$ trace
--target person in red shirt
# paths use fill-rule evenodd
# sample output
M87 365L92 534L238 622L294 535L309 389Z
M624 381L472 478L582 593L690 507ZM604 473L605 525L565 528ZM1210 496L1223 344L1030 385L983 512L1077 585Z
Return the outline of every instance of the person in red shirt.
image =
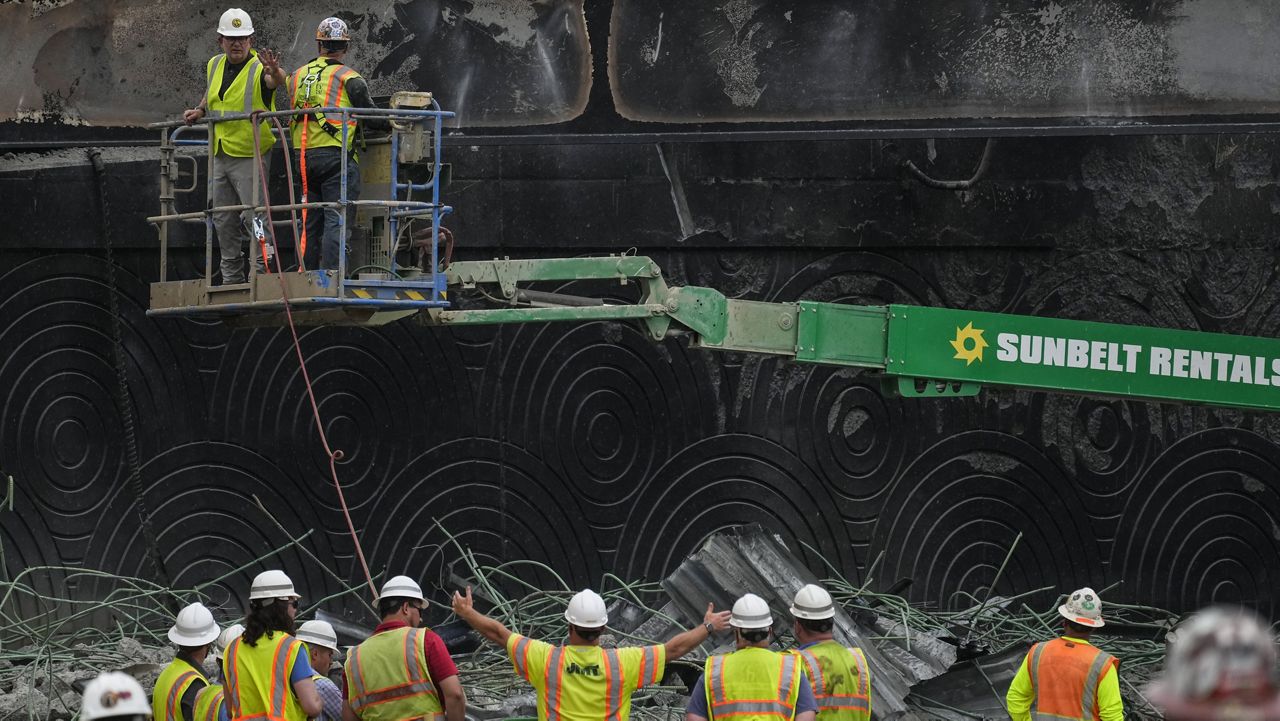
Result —
M372 636L350 652L344 671L344 688L343 721L385 721L393 719L418 718L439 721L465 721L465 698L456 667L440 637L429 629L421 628L425 599L418 584L406 576L396 576L384 583L377 604L382 623L376 627Z

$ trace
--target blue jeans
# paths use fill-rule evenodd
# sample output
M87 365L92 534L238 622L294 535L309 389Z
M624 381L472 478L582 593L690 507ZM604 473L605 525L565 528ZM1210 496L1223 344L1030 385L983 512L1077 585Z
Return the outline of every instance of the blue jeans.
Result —
M338 268L340 255L344 251L346 242L350 237L356 214L355 205L350 205L347 210L345 238L340 236L341 211L337 208L308 210L306 228L307 247L302 262L307 270ZM335 202L340 199L341 183L341 147L322 147L310 149L306 152L306 163L308 191L307 202ZM361 181L358 164L349 157L347 168L347 199L352 202L360 197ZM300 153L295 152L295 165L300 168L297 162ZM301 197L301 182L297 191Z

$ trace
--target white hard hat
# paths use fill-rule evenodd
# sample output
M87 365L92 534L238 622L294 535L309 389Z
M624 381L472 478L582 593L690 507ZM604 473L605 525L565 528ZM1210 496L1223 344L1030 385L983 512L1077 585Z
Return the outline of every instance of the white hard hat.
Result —
M216 644L211 655L216 659L221 659L227 648L235 639L242 635L245 630L244 626L238 623L230 626L223 630L218 637Z
M248 13L239 8L232 8L225 11L221 16L218 26L218 34L227 37L242 37L255 34L252 21Z
M387 598L405 598L426 601L419 585L409 577L401 575L392 578L385 582L378 599Z
M1075 591L1069 596L1065 604L1059 606L1058 611L1063 618L1083 626L1095 628L1102 628L1105 624L1102 615L1102 601L1096 592L1092 588L1086 587Z
M1253 612L1240 608L1215 607L1197 613L1172 633L1165 666L1160 678L1149 687L1153 703L1184 718L1217 718L1213 711L1234 708L1238 711L1252 703L1269 702L1272 709L1280 693L1275 674L1277 656L1276 641L1265 622Z
M186 647L197 647L206 645L216 640L219 636L220 630L210 611L200 601L189 605L182 609L177 616L176 623L168 631L168 639L176 645Z
M324 41L350 41L350 36L349 29L347 23L341 19L336 17L327 17L318 25L316 39Z
M124 672L105 672L88 682L84 689L80 717L81 721L93 721L97 719L119 717L151 717L151 710L148 698L139 682Z
M795 596L790 610L791 614L797 619L819 620L833 618L835 614L833 601L829 593L819 586L812 584L807 584L800 589Z
M320 620L309 620L299 626L295 637L299 640L309 644L320 646L334 651L338 651L336 634L331 624Z
M292 581L282 570L269 570L260 573L254 578L251 587L249 600L272 599L291 600L299 599L300 595L296 593Z
M572 597L565 612L565 618L571 624L577 627L591 629L604 627L608 622L606 605L602 597L594 591L587 589L579 592Z
M762 629L771 628L773 621L769 606L761 597L748 592L734 603L731 614L730 626L745 629Z

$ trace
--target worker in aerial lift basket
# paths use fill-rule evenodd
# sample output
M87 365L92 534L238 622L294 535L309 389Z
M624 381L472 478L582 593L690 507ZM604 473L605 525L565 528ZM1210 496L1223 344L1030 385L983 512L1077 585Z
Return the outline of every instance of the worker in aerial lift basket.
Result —
M1265 622L1254 612L1241 608L1214 607L1197 613L1177 628L1172 635L1163 672L1144 692L1144 696L1163 713L1166 721L1280 721L1280 683L1276 677L1277 641Z
M178 647L174 660L167 665L156 680L152 700L156 721L204 721L196 715L197 696L211 684L204 671L203 664L213 642L219 637L220 629L211 613L203 604L195 602L182 609L168 632L168 639Z
M317 716L323 711L322 701L315 687L312 670L303 643L293 637L296 615L300 599L290 578L281 570L268 570L257 575L252 582L244 632L227 646L223 660L226 711L232 721L245 718L268 718L274 721L300 721Z
M714 632L727 628L729 612L716 612L709 603L702 625L676 635L664 644L641 647L603 648L600 641L609 620L604 599L592 590L583 590L570 599L565 615L568 626L568 644L556 646L512 632L499 621L482 614L474 608L470 587L464 595L455 592L452 605L454 613L487 639L506 648L516 673L536 689L538 721L626 721L629 716L632 694L635 690L659 682L663 677L667 662L681 657L702 643Z
M1119 660L1090 644L1089 639L1094 630L1105 625L1101 611L1103 603L1094 590L1086 587L1073 592L1057 610L1064 620L1063 637L1033 645L1013 679L1006 698L1007 709L1013 721L1029 721L1033 719L1077 719L1081 721L1123 721L1124 714L1118 676Z
M404 719L425 719L429 721L465 721L465 697L456 668L441 638L430 629L422 628L422 614L426 601L419 584L406 576L397 576L388 580L381 589L377 603L381 623L370 637L350 652L344 670L346 698L342 713L344 721L400 721Z
M328 17L320 23L316 35L318 56L294 72L289 81L292 109L333 107L350 108L375 108L364 77L343 63L349 49L351 38L348 24L338 17ZM342 173L343 118L322 113L296 115L292 120L291 139L299 172L300 202L336 202L340 200ZM354 221L356 206L348 205L346 217L346 238L339 235L340 209L326 207L323 211L303 209L303 225L298 252L304 269L337 269ZM356 149L362 128L387 129L387 121L359 121L348 119L345 123L348 158L346 180L348 201L358 200L361 189L361 178Z
M707 658L704 673L693 686L686 712L686 721L814 721L819 708L798 654L776 652L770 649L773 620L769 605L756 594L747 593L734 603L730 624L735 630L736 650L728 654L715 655Z
M798 591L794 598L790 611L794 619L793 634L798 644L796 652L804 662L806 674L818 705L818 721L869 721L871 717L870 673L863 650L856 647L846 647L834 640L833 631L835 612L834 602L826 590L814 584L807 584Z
M102 673L87 683L83 694L80 713L80 721L146 721L152 718L151 709L146 699L146 694L138 681L128 674L116 671Z
M191 124L207 118L275 109L274 90L285 85L286 77L275 52L266 48L260 53L252 48L254 29L250 16L243 9L231 8L222 14L217 28L218 43L223 52L209 59L206 68L206 93L196 107L183 112L185 123ZM211 123L209 130L209 154L211 166L211 204L216 207L252 204L255 188L254 171L257 164L252 124L249 119ZM250 231L255 219L264 223L262 216L248 210L213 213L213 222L219 244L222 281L224 285L242 283L246 280L243 246L248 242L257 272L263 272L264 262L257 243L250 241ZM258 132L260 148L265 155L275 142L268 123L261 123Z

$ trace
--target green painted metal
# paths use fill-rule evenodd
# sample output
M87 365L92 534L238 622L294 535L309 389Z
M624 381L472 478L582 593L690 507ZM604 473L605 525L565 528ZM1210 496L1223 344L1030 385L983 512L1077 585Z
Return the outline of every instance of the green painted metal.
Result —
M449 326L566 321L582 322L604 320L646 319L667 312L664 305L604 305L583 307L527 307L450 311L428 311L427 318L428 324Z
M888 376L883 379L882 390L888 395L896 395L906 398L943 398L976 396L983 387L976 383L924 379L904 376Z
M887 310L881 306L866 306L800 301L798 305L798 332L795 353L796 361L874 368L884 368L887 347L886 332Z
M1280 409L1280 340L1189 331L947 309L892 305L889 309L887 374L1090 394L1131 397L1257 409Z
M665 306L669 315L677 321L701 335L706 342L712 344L723 343L727 331L728 319L728 302L723 294L713 289L698 287L678 287L670 289L667 294Z
M699 337L698 346L717 349L794 356L796 347L796 322L797 308L795 303L773 303L728 299L727 303L725 331L724 339L717 343L710 342L706 337Z

